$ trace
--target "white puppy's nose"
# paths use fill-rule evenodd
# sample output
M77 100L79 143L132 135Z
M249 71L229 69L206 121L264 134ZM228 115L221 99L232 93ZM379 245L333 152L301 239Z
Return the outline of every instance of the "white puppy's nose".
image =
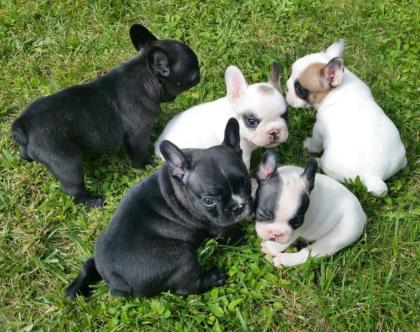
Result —
M275 240L273 241L281 239L284 235L285 234L277 231L271 231L270 229L269 233L270 239Z
M271 142L274 143L278 140L280 132L280 130L278 129L272 129L269 133L269 137Z

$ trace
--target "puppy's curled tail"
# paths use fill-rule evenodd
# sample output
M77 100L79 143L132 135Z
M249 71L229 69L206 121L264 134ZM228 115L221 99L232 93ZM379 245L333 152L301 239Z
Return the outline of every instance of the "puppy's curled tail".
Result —
M23 119L19 118L13 122L12 127L12 134L13 140L17 143L21 145L26 146L28 142L27 134L22 120Z
M102 280L102 278L98 272L95 265L94 258L88 259L83 266L82 270L78 276L67 288L65 292L65 296L73 300L75 299L77 295L82 295L86 297L90 296L92 290L89 286Z

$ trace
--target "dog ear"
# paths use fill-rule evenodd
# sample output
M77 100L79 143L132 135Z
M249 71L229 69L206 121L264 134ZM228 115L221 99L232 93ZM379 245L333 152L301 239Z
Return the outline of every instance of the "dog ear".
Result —
M278 62L273 62L271 66L271 70L270 75L268 81L274 88L278 89L280 85L280 70Z
M247 84L245 79L238 67L234 66L229 66L225 72L225 79L227 90L227 97L229 102L234 102L238 100L245 92L247 88Z
M167 140L163 140L160 145L160 150L168 166L171 176L183 182L183 180L187 171L190 167L188 160L184 153L174 144Z
M273 177L278 175L277 170L277 151L273 149L268 149L264 154L257 171L257 177L258 181L264 181L268 180Z
M130 31L130 37L134 47L138 51L145 46L148 42L154 41L158 40L157 39L148 29L143 26L138 24L135 24L131 26Z
M344 63L343 59L339 57L336 57L332 59L325 65L323 72L323 78L326 82L329 87L337 87L342 81L344 74Z
M315 178L318 165L317 161L314 159L310 159L307 164L302 174L301 173L301 177L303 180L308 189L308 193L312 191L314 187Z
M331 57L342 57L344 52L345 44L344 40L340 39L328 47L325 53Z
M240 147L239 123L237 119L233 118L230 118L227 123L225 130L223 145L233 148L239 153L242 155L242 151Z
M149 59L149 63L152 70L155 75L165 78L169 77L169 76L171 72L169 64L169 59L167 55L162 49L154 47L150 52Z

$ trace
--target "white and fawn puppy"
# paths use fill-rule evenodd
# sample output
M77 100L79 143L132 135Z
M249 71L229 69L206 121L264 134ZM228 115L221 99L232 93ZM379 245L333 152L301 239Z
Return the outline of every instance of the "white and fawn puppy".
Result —
M317 111L316 119L312 135L304 141L304 145L311 153L321 153L320 166L326 174L340 181L347 179L354 180L358 175L368 191L376 195L387 193L387 186L384 181L406 166L407 162L404 148L397 128L375 101L368 86L344 66L342 56L344 49L344 42L340 40L333 44L324 52L310 54L296 61L292 67L292 72L287 84L287 103L294 107L314 107Z
M229 119L233 117L239 121L240 127L240 143L243 154L243 160L249 170L251 154L257 147L273 147L287 140L288 136L287 119L287 105L283 96L278 89L279 85L279 67L277 63L273 63L268 83L260 83L248 85L241 71L235 66L230 66L226 69L225 76L227 95L222 98L209 102L197 105L175 116L167 125L155 144L155 154L163 158L158 147L163 140L169 140L181 148L198 148L202 149L217 145L223 141L224 129Z
M274 256L274 263L275 267L286 266L292 266L304 263L309 256L318 257L331 255L355 242L362 234L366 221L366 216L358 200L350 191L337 181L327 176L316 173L317 163L315 159L310 160L305 169L293 166L286 166L277 168L277 154L273 151L266 151L257 173L258 186L255 203L256 209L256 232L262 239L262 252L269 255ZM311 244L295 253L283 253L290 245L298 239L302 239Z

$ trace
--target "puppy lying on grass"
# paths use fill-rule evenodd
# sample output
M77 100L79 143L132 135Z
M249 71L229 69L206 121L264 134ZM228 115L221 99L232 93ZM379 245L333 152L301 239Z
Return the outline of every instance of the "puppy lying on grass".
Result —
M21 157L29 161L35 160L45 165L59 181L63 190L74 198L75 202L93 206L103 205L103 199L91 196L85 189L82 156L82 152L100 152L105 149L125 144L135 167L141 167L147 162L147 149L150 133L154 122L161 109L160 102L172 101L181 92L197 84L200 78L197 57L191 49L181 42L169 40L158 40L142 25L133 25L130 30L131 41L139 54L135 57L112 70L108 73L87 84L73 86L33 102L12 125L13 140L21 146Z
M299 265L305 262L309 256L316 257L331 255L355 242L362 234L366 221L366 216L358 200L350 191L337 181L327 176L316 173L317 163L314 159L310 160L305 169L293 166L286 166L277 168L277 154L273 151L266 151L257 173L258 186L255 203L256 209L256 233L263 239L261 252L273 256L275 267ZM288 247L298 239L302 239L312 244L296 253L283 253Z
M229 238L236 243L244 234L234 224L252 212L252 204L250 178L241 157L239 126L236 119L230 119L227 124L223 143L205 150L195 149L181 150L169 141L162 141L161 151L167 163L156 172L131 189L121 202L108 228L101 235L96 243L94 256L86 262L80 275L66 290L66 296L73 299L79 294L87 296L91 293L90 285L104 279L113 295L147 297L168 290L184 295L203 292L225 283L227 276L221 269L215 268L201 273L195 252L207 237Z

